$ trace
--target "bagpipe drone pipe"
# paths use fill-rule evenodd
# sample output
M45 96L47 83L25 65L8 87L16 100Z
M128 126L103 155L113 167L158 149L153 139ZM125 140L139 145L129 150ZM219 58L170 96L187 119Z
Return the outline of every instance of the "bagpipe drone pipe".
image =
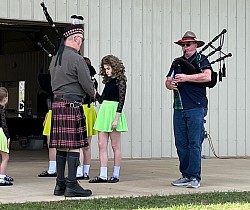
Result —
M56 38L51 40L48 36L49 35L45 35L43 36L41 41L37 43L37 47L38 45L40 49L51 58L52 56L56 55L57 52L61 41L61 37L57 28L56 27L56 26L48 12L47 8L44 3L43 1L41 4L40 4L42 8L47 21L48 21L49 25L52 27L55 34ZM50 99L51 99L53 95L51 85L51 78L49 73L44 73L40 72L38 76L38 82L42 91L43 95L46 94L46 97Z
M44 35L41 42L38 42L37 44L40 48L43 51L50 57L57 54L58 51L60 51L60 47L63 45L64 39L63 32L61 35L59 32L53 20L48 11L47 7L46 7L44 2L43 2L40 4L43 10L43 12L47 21L52 28L56 36L56 38L55 39L51 39L47 36L49 35ZM72 15L71 17L72 21L70 24L70 25L83 24L84 19L82 16ZM56 43L53 43L54 42Z
M51 57L57 53L61 40L62 37L59 32L53 20L48 12L47 7L46 7L44 2L43 2L40 4L43 9L43 11L47 21L52 28L55 33L56 37L56 41L52 40L57 43L55 43L54 44L48 36L49 35L44 35L41 42L38 42L37 44L43 52L44 52L50 57Z
M225 59L232 56L232 54L231 53L225 54L222 50L222 49L224 42L224 34L228 31L225 29L223 29L222 32L215 37L197 53L201 56L201 59L197 61L195 56L193 60L189 61L183 57L179 57L174 60L171 68L175 69L174 70L174 74L179 74L181 73L189 75L203 72L200 70L207 68L211 69L212 73L211 76L211 80L210 82L200 83L193 83L194 85L212 88L217 84L218 76L221 83L223 77L226 77L226 74ZM219 52L219 58L203 66L201 64L204 60L216 53L217 52ZM219 76L218 73L212 70L211 65L220 61L219 65L220 63ZM210 47L214 49L207 55L203 56L200 55L208 48ZM213 46L214 42L219 39L220 37L220 42L218 47L217 48ZM223 62L223 65L221 65L221 62Z
M56 26L53 20L48 11L47 7L46 7L44 2L43 2L40 4L43 10L43 12L47 21L52 28L54 32L56 37L55 37L52 39L50 39L48 35L45 35L43 36L41 41L37 43L37 47L38 45L42 51L50 57L56 55L60 48L60 47L64 41L63 34L60 35L59 31ZM51 87L47 86L50 85L50 75L45 73L40 73L38 77L38 80L41 88L46 92L50 92L51 88ZM72 21L78 22L79 20L83 21L83 17L81 16L71 15ZM71 23L74 24L74 22Z

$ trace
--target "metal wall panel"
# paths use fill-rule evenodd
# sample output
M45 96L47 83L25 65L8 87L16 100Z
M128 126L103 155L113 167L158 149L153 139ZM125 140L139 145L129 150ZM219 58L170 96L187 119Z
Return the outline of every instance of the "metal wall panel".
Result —
M122 11L121 9L122 17L122 24L121 22L122 29L121 27L122 32L121 57L123 61L126 68L126 74L128 82L127 85L127 92L126 99L125 103L126 103L125 107L126 111L126 117L129 128L129 130L134 129L136 129L136 127L132 128L132 122L134 119L132 116L132 106L133 108L132 99L132 91L133 91L131 83L132 79L132 55L131 51L132 43L132 27L131 29L132 21L132 0L127 0L129 1L122 1ZM132 140L132 132L127 132L122 135L123 139L122 141L123 155L125 157L133 157L132 154L133 141Z
M172 61L172 49L173 47L172 40L173 42L172 33L169 29L169 25L170 27L172 23L172 1L162 1L162 27L161 31L162 35L161 62L162 63L157 65L154 69L160 68L162 77L162 88L161 107L162 111L161 116L161 123L162 121L161 130L162 138L161 153L163 157L171 157L176 156L176 151L174 145L174 139L172 133L173 133L172 118L172 97L173 99L172 91L167 91L165 88L165 81L167 72Z
M162 157L161 150L163 141L162 136L161 126L162 122L161 114L162 110L161 105L161 96L163 91L166 91L161 87L164 87L161 79L165 76L161 74L161 70L156 68L161 62L162 54L161 56L162 40L162 27L164 20L162 20L162 6L161 8L162 1L157 1L152 1L152 29L148 28L148 31L152 31L152 41L151 39L152 45L151 54L151 61L151 66L145 66L144 76L148 74L147 72L151 72L151 110L151 124L151 128L152 132L151 139L154 139L151 142L152 152L151 156L156 157ZM144 23L147 24L147 22ZM147 101L144 102L147 103ZM148 84L143 84L146 85Z
M248 1L246 1L246 5L245 9L246 15L246 23L245 27L246 27L245 31L246 35L245 41L246 51L246 60L245 67L246 65L245 72L245 77L246 83L245 92L246 106L246 112L245 116L246 120L246 128L245 132L246 140L245 138L246 146L246 154L250 155L250 141L248 140L250 136L250 128L249 130L250 124L250 95L248 92L249 89L250 91L250 73L248 69L246 68L250 66L250 59L248 59L250 54L250 47L246 47L250 45L250 26L249 22L250 18L250 2Z
M143 1L143 9L142 7L143 15L143 20L142 31L143 29L142 46L143 46L142 55L145 59L142 59L142 72L141 76L142 80L142 93L142 110L141 108L142 116L141 122L142 132L142 142L141 140L142 145L141 149L142 157L148 157L152 156L152 141L153 133L152 126L153 124L152 115L151 115L153 107L149 100L153 98L152 93L152 81L155 70L153 67L153 58L152 60L153 52L152 43L154 42L153 37L152 29L153 25L152 19L153 15L152 6L152 0ZM157 142L162 139L157 139L155 135L154 140ZM156 101L156 103L160 104L160 101ZM159 60L160 56L157 55ZM158 118L159 121L162 118Z
M236 30L237 32L236 36L238 37L237 41L237 49L236 54L238 59L237 60L237 69L236 82L237 86L236 87L237 91L236 95L237 105L237 140L237 147L236 154L239 155L244 155L246 150L246 140L247 140L245 135L246 133L246 68L246 58L249 56L246 56L246 21L246 11L245 9L246 5L246 1L244 0L241 0L237 1L237 20L238 20L240 24L237 24Z
M7 14L11 16L12 19L20 19L20 12L22 11L20 4L21 6L21 1L13 0L9 0L8 6L8 10L5 10L9 12Z
M1 3L2 10L1 8L0 13L0 17L7 18L8 18L9 9L8 0L2 0Z
M102 56L109 54L114 54L121 58L125 65L128 79L128 86L125 110L129 127L129 132L122 135L123 158L177 157L174 142L172 122L172 103L173 97L172 92L165 88L165 78L173 58L181 55L181 49L172 42L179 39L188 30L193 30L199 39L209 42L226 27L227 31L223 51L232 53L233 57L226 60L227 76L214 88L207 91L209 102L209 112L207 118L206 129L211 136L216 153L222 156L250 156L250 149L248 140L250 136L250 101L247 91L250 87L248 66L250 53L248 45L250 38L250 3L246 0L210 0L206 1L198 0L46 0L45 4L54 20L60 22L67 22L72 14L82 14L85 18L85 31L84 54L91 58L94 66L98 69ZM14 19L45 20L38 0L33 1L25 0L21 1L7 0L1 0L1 6L0 17ZM203 146L203 154L213 156L207 140ZM92 157L98 157L96 138L93 142ZM220 67L217 63L212 66L217 72ZM99 92L103 89L99 76ZM217 54L209 59L214 60ZM111 151L109 147L110 157L112 157ZM18 5L14 9L13 4ZM209 53L208 49L205 54Z
M218 93L218 115L219 121L218 127L219 131L218 138L218 146L220 154L220 155L224 156L227 155L228 151L228 135L227 137L228 130L227 123L228 119L227 110L227 105L228 101L227 100L228 96L228 92L227 87L228 85L226 80L219 84ZM218 2L219 3L218 12L218 17L220 21L218 23L218 28L220 29L227 28L227 10L225 10L225 6L227 5L227 0L223 0ZM228 50L227 43L225 43L223 49L223 50L227 51ZM213 123L213 119L211 117L211 123ZM214 67L218 68L218 65ZM211 93L212 95L212 91L211 89ZM217 115L217 113L214 114ZM224 128L227 127L227 129Z
M228 31L230 31L230 36L228 36L228 49L233 52L233 58L228 60L228 66L230 70L228 70L227 75L227 80L228 84L227 86L228 94L227 105L228 115L227 113L228 119L227 123L228 143L228 154L233 155L237 155L236 149L237 147L237 113L237 79L236 81L237 75L237 57L238 57L236 53L237 49L237 40L239 39L236 35L237 31L236 30L238 24L237 23L237 10L235 9L237 6L237 1L235 0L233 1L229 1L228 4L228 11L230 11L230 15L228 17L228 27Z
M145 131L142 126L142 94L142 71L143 73L142 64L143 57L142 52L142 35L143 31L141 26L142 26L143 17L142 14L142 0L133 0L131 6L132 13L131 14L131 50L130 54L132 55L131 62L131 77L129 82L128 80L128 85L131 85L131 105L132 103L131 110L131 124L129 127L131 134L132 145L131 150L131 156L137 158L142 157L142 140L143 142L142 136ZM148 103L151 103L151 99L149 99ZM150 122L145 122L150 124L152 122L148 121ZM149 115L152 113L146 113ZM126 62L125 65L126 67Z

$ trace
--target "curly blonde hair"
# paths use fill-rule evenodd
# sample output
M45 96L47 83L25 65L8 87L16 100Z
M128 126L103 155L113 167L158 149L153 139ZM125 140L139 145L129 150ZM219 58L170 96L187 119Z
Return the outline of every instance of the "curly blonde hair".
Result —
M107 55L102 58L100 67L100 71L99 75L101 75L103 79L103 84L105 84L111 80L111 78L107 76L106 72L104 68L104 65L107 65L111 67L112 69L112 78L116 78L119 80L123 80L127 81L127 79L125 75L125 68L121 60L117 57L113 55Z

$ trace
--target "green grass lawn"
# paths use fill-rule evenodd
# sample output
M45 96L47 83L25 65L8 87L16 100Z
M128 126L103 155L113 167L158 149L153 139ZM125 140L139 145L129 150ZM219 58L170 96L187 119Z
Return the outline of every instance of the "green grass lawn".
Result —
M73 209L99 209L97 210L106 209L154 209L189 210L194 210L198 209L207 210L217 209L222 210L246 210L250 209L250 192L216 192L212 193L203 193L185 194L179 195L157 196L147 196L139 197L119 198L93 199L71 200L67 200L55 202L46 202L26 203L18 204L20 203L10 204L0 204L0 209L3 210L15 209L16 210L23 209L21 210L33 209L31 210L50 209L68 210Z

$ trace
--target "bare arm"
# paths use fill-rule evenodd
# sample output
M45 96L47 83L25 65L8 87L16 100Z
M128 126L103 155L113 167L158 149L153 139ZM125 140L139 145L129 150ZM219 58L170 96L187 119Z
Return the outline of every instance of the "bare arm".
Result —
M165 82L165 84L166 88L170 90L177 89L177 82L174 80L169 76L169 78L168 76Z
M120 115L122 113L116 112L115 118L112 124L112 125L111 129L114 130L116 129Z
M178 83L179 82L193 82L202 83L211 81L211 70L209 69L204 69L201 73L188 75L186 74L176 74L175 77L174 81Z

